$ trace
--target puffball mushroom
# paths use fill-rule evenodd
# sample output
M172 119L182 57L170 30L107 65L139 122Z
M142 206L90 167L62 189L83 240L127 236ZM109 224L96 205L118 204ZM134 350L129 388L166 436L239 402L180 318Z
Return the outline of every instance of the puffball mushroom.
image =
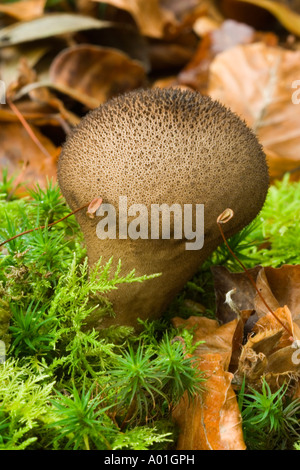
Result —
M113 324L137 326L137 319L155 319L161 315L175 296L194 275L203 262L222 241L216 219L227 208L234 210L234 217L224 227L225 237L230 237L251 222L259 212L265 200L269 184L268 171L264 152L255 135L238 116L219 103L197 92L158 88L135 91L115 97L87 114L66 140L58 164L58 181L64 197L73 211L98 197L116 209L116 238L99 239L97 232L98 216L91 220L84 211L79 211L76 216L85 238L89 265L93 266L101 258L104 264L113 256L112 270L121 259L122 273L126 274L135 269L137 276L161 272L161 276L140 283L124 284L107 295L117 316L103 319L92 318L90 326L103 328ZM204 243L201 249L187 249L188 235L184 233L181 239L176 238L171 226L170 239L151 238L151 219L149 215L149 238L120 238L119 209L120 197L127 197L127 205L140 204L147 208L149 214L154 204L193 206L193 230L196 231L195 206L204 205ZM131 214L128 218L127 225L131 223L134 218Z

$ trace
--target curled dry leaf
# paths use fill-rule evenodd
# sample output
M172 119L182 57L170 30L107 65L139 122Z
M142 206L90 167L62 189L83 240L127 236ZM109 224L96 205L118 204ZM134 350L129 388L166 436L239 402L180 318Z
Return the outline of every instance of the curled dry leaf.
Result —
M296 387L300 377L300 367L298 362L293 360L295 351L294 345L300 338L300 265L284 265L279 268L258 266L248 271L256 283L257 288L273 313L269 311L245 273L230 273L226 268L219 266L212 268L214 280L217 304L217 317L224 322L231 320L236 314L228 304L223 303L229 290L235 289L232 297L241 312L239 317L245 322L243 334L245 339L241 351L234 348L231 360L231 370L235 372L234 383L240 385L246 376L246 384L260 389L262 377L265 377L271 388L275 391L285 380L291 388Z
M141 34L153 38L165 38L176 35L186 27L191 27L198 17L208 12L216 15L216 9L211 5L212 1L206 0L175 0L108 0L107 3L115 7L126 11L131 15L139 29Z
M258 272L257 281L257 285L269 305L275 310L280 307L288 306L294 322L300 326L300 265L284 265L279 268L265 267ZM255 296L255 308L259 317L260 317L268 312L258 296Z
M62 90L72 90L72 95L75 92L80 95L93 99L94 105L89 107L96 107L108 99L117 94L132 90L141 86L145 83L146 75L143 66L138 62L131 59L125 54L116 50L87 44L87 45L80 44L63 50L54 60L50 68L50 78L54 86L58 87Z
M300 36L300 15L293 11L289 6L282 3L282 1L266 0L236 0L242 3L247 3L258 6L265 9L275 16L280 23L289 31L294 34ZM285 2L290 4L292 2Z
M41 134L37 127L30 125L35 135L51 156L53 158L46 158L45 156L32 140L24 128L20 123L1 123L0 130L0 167L3 168L7 167L9 175L22 172L19 183L23 183L18 191L23 194L24 192L24 186L29 187L33 187L37 182L44 188L47 182L47 178L56 180L56 161L59 151L48 138Z
M26 42L40 40L46 38L51 38L55 36L63 35L85 30L103 28L111 26L111 23L86 16L77 14L65 13L55 13L51 14L46 14L39 18L29 21L18 22L4 28L0 32L0 47L5 47Z
M240 321L236 319L226 325L219 327L218 322L204 317L190 317L187 321L179 318L173 318L174 327L182 327L193 330L193 342L203 341L205 342L196 348L197 367L206 374L205 391L190 402L185 394L173 413L173 417L179 428L179 435L177 445L177 450L241 450L245 449L241 424L241 417L235 394L231 386L233 375L228 369L235 342L234 338Z
M216 55L239 44L247 44L253 41L255 33L254 29L247 25L233 20L224 20L219 28L213 30L206 34L200 42L195 54L189 62L178 75L178 79L179 83L192 86L193 88L202 92L206 92L210 68L211 63Z
M26 58L26 63L29 68L33 69L39 61L50 49L50 45L31 43L32 44L17 45L6 48L1 51L0 73L0 77L6 85L7 90L12 88L11 84L20 82L20 76L22 72L22 68L21 64Z
M31 20L42 16L46 2L46 0L22 0L13 3L5 4L0 4L0 12L22 21Z
M26 120L31 124L38 126L47 125L56 126L60 125L59 120L59 116L57 113L53 112L53 108L47 105L36 102L31 101L25 98L22 102L18 102L18 108L21 113ZM19 122L19 120L15 113L7 106L0 106L0 123L5 122L9 123L14 122Z
M248 45L239 46L217 55L211 65L208 90L208 94L214 99L218 100L229 107L244 119L257 135L266 152L270 169L271 178L281 177L284 172L292 170L299 166L300 154L300 107L293 103L292 96L293 92L292 83L299 78L299 71L300 51L291 51L280 48L269 47L262 43L257 43Z
M295 341L299 341L300 337L300 329L292 320L291 313L286 305L282 308L280 307L273 313L291 330L293 337L291 338L276 320L272 314L268 314L263 317L257 322L253 331L254 336L250 336L248 340L242 349L235 378L235 382L241 384L245 377L246 384L256 388L260 388L263 376L272 390L278 389L285 381L292 390L297 386L300 376L300 361L295 360Z
M175 16L172 11L162 6L164 2L160 2L159 0L147 0L146 2L143 0L108 0L107 3L115 7L126 11L131 14L137 25L142 35L156 38L160 38L164 36L166 27L171 26L175 27L177 23ZM93 0L97 2L101 0Z
M216 317L223 323L230 321L237 315L225 301L227 293L234 289L235 291L232 295L232 299L240 311L244 312L249 310L256 313L250 317L246 325L250 331L257 319L269 313L269 311L247 276L245 272L236 272L232 273L226 268L222 266L216 266L211 268L214 280L214 285L216 300ZM293 322L300 327L300 265L284 265L279 268L257 266L248 270L248 274L255 280L257 288L269 307L274 311L281 307L287 306L291 312Z
M282 333L279 341L277 347L273 347L274 351L283 347L290 346L291 344L291 336L295 340L300 339L300 329L298 325L293 322L291 313L288 307L284 306L283 308L280 307L275 310L276 316L286 327L291 333L290 336L286 330L282 329ZM277 330L281 328L281 326L273 315L269 311L257 321L253 328L253 332L256 333L266 330Z
M214 281L214 286L216 302L216 315L221 323L226 323L236 318L236 314L227 303L225 303L227 293L233 290L232 299L235 304L240 311L249 310L254 310L254 300L256 293L256 291L245 272L231 272L223 266L213 266L211 269ZM255 281L260 270L261 270L261 266L257 266L248 270L249 273Z
M132 0L129 2L126 0L107 0L110 4L127 11L131 14L140 30L141 34L151 37L158 38L163 38L167 27L173 26L174 29L177 25L177 22L175 16L172 12L161 6L159 0L150 0L146 2L142 0Z

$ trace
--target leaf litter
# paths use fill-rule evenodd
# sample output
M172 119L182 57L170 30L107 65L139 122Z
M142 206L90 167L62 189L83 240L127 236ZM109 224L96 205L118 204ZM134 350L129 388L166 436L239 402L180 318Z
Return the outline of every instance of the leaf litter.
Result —
M51 176L55 181L57 156L65 136L84 114L113 96L143 86L176 86L195 90L219 100L239 114L258 136L266 152L273 181L290 172L293 179L299 179L300 141L300 109L292 101L292 83L300 79L300 16L297 8L291 8L290 2L241 0L232 3L259 5L274 16L285 30L284 34L271 30L262 31L254 24L246 24L233 17L229 18L211 2L205 0L173 1L163 0L133 1L109 0L104 8L102 2L75 1L76 11L52 11L45 0L4 3L0 6L1 19L0 42L1 54L0 79L5 80L9 101L0 107L0 162L11 174L17 171L24 187L38 182L42 187ZM216 320L197 316L184 319L177 317L173 319L174 326L192 330L194 343L203 341L195 351L198 367L207 374L206 390L191 403L185 395L172 414L180 429L177 449L245 449L241 414L235 395L244 379L247 387L261 388L263 378L273 390L279 389L283 382L288 383L288 393L292 396L300 396L297 342L300 338L300 266L286 264L278 268L258 265L248 270L261 294L282 324L268 310L244 272L231 272L223 266L213 266L212 271L216 300ZM128 35L131 30L136 40L128 41L125 51L121 40L116 39L118 29ZM91 218L101 202L98 198L88 209ZM33 136L41 143L49 157L35 143ZM29 133L20 120L20 114L30 128ZM136 44L143 45L136 54Z

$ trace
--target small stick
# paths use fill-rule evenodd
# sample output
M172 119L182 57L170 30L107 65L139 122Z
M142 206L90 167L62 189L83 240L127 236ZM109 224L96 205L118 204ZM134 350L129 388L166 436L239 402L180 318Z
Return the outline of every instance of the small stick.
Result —
M11 109L15 114L27 132L28 134L41 151L46 157L51 159L52 157L51 155L41 142L40 142L23 116L19 110L11 100L8 96L7 101L7 102Z
M0 247L9 242L21 236L32 232L38 230L48 227L48 228L62 221L81 210L89 206L90 203L87 204L77 209L76 209L62 218L48 225L41 226L30 229L16 235L0 243Z
M218 226L224 242L227 247L229 251L236 261L240 264L259 296L266 307L269 311L287 332L292 341L294 341L293 335L291 331L283 323L277 316L269 306L259 291L257 287L255 282L244 265L238 258L231 249L227 241L222 228L221 224L227 223L233 217L234 213L232 209L226 209L223 213L218 216L217 221Z
M9 242L21 236L32 232L38 230L51 227L60 222L64 220L72 215L85 208L88 208L87 213L87 215L91 218L93 218L93 215L100 206L102 203L102 198L96 198L91 201L91 202L84 205L79 208L76 209L62 218L48 225L41 226L30 229L20 233L0 243L0 247Z

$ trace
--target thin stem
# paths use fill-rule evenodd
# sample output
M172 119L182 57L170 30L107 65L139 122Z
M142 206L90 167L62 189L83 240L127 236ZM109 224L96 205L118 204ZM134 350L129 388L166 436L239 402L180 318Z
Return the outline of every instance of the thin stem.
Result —
M226 209L217 219L217 223L223 240L229 251L236 261L240 264L242 268L245 272L248 278L255 289L260 298L266 307L269 311L286 331L289 335L292 341L294 341L293 334L285 324L280 320L267 303L258 289L254 280L244 265L238 258L234 253L230 247L227 241L222 228L220 225L226 223L233 217L234 213L231 209Z
M16 106L11 100L10 98L7 98L7 102L11 109L15 114L33 141L38 147L44 155L48 158L52 159L51 155L41 142L40 142L27 122L19 110Z
M91 204L89 203L81 207L76 209L62 218L48 225L41 226L30 229L16 235L0 243L0 247L9 242L21 236L32 232L38 230L51 227L58 223L62 221L81 210L88 207Z

